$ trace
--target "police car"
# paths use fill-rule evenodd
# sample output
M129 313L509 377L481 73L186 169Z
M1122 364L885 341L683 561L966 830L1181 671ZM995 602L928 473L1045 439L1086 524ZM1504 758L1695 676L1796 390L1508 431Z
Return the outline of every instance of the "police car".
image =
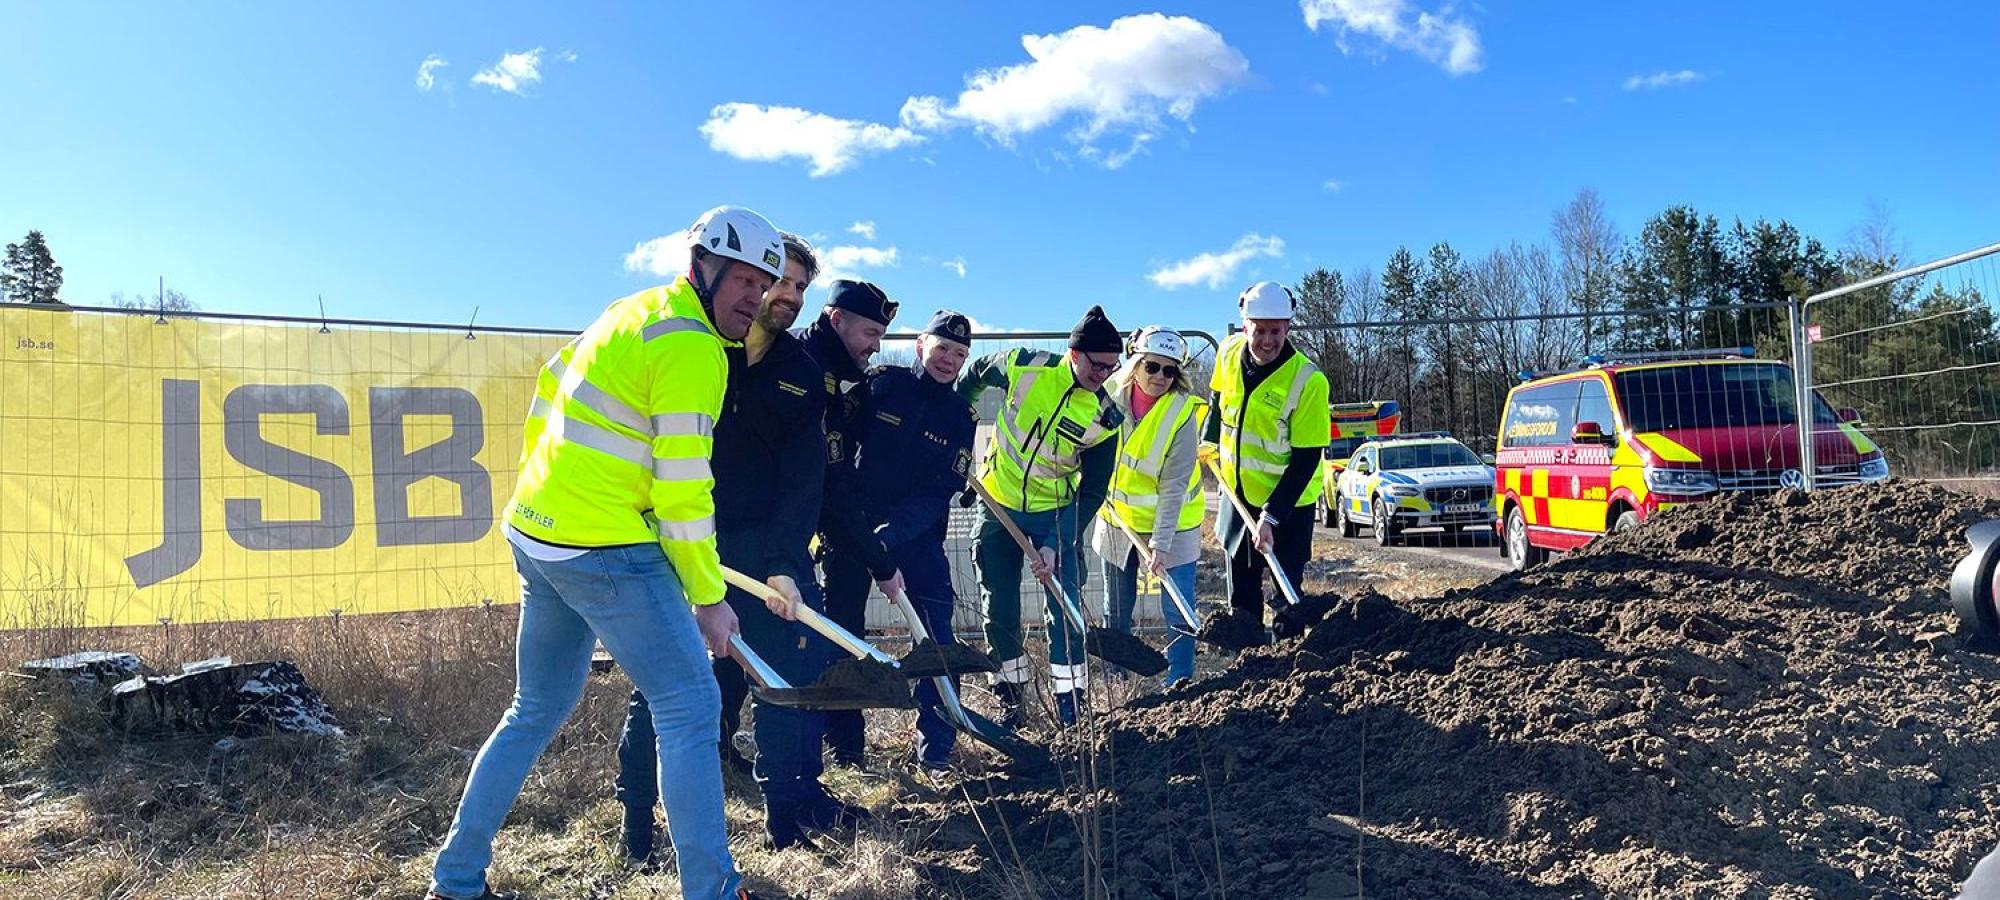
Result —
M1389 545L1407 528L1442 527L1449 533L1469 528L1491 528L1494 518L1492 498L1495 481L1494 470L1470 449L1444 432L1392 436L1367 442L1357 450L1337 482L1337 494L1330 499L1342 537L1355 537L1363 525L1371 528L1378 544Z

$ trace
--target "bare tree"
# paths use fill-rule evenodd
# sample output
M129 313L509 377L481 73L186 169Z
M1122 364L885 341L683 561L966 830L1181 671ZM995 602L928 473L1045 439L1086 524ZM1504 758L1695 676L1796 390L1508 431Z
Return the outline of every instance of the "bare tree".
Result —
M1581 321L1580 329L1584 353L1591 352L1595 339L1603 334L1603 326L1593 315L1609 306L1613 298L1615 279L1615 263L1621 240L1594 188L1584 187L1569 205L1554 215L1552 229L1561 259L1561 282L1570 306L1576 311L1587 314Z

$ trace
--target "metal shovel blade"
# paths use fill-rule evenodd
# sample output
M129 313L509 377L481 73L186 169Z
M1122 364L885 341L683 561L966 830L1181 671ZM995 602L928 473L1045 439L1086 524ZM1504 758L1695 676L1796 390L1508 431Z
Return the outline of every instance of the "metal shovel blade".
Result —
M834 663L811 685L799 687L757 688L758 697L776 705L794 708L819 710L914 709L916 705L905 678L895 667L880 662L849 659Z
M1091 627L1086 631L1085 648L1087 653L1107 662L1147 677L1158 675L1166 670L1168 663L1163 654L1132 634L1105 628Z
M1273 629L1279 638L1287 638L1303 635L1326 617L1332 610L1336 601L1334 597L1318 596L1287 605L1276 612L1273 617Z
M1020 770L1042 770L1052 765L1052 757L1045 748L1025 740L1012 731L973 711L960 706L958 711L964 718L950 717L953 725L963 734L1003 754Z
M1268 636L1260 616L1251 616L1236 612L1230 612L1210 617L1203 627L1199 639L1214 646L1238 652L1268 644Z
M1001 667L989 654L964 644L942 644L927 638L918 641L908 653L898 660L898 667L905 678L918 678L979 673L997 673Z

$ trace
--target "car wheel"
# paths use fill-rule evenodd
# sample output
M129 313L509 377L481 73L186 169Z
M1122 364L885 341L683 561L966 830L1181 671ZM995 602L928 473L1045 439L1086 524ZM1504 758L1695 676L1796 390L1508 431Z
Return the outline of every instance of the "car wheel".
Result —
M1636 510L1626 510L1620 514L1614 522L1612 528L1613 533L1621 533L1637 528L1641 522L1639 515Z
M1374 501L1372 508L1373 512L1373 532L1377 544L1383 546L1388 546L1392 544L1395 538L1392 512L1389 505L1378 495Z
M1323 492L1316 502L1321 523L1324 527L1333 528L1337 523L1336 505L1330 501L1329 496Z
M1506 520L1505 539L1508 559L1513 569L1519 571L1547 560L1548 554L1547 549L1537 548L1530 543L1524 517L1518 505L1510 508Z
M1351 518L1348 513L1346 500L1342 496L1336 495L1333 502L1340 535L1344 538L1355 538L1359 533L1359 526Z

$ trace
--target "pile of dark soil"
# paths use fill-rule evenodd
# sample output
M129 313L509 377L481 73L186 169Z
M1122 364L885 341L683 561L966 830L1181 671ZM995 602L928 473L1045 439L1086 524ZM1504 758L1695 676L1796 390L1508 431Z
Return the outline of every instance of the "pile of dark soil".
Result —
M2000 662L1960 646L1945 586L1969 524L2000 516L2000 505L1917 482L1815 493L1731 498L1674 512L1544 566L1433 600L1398 604L1368 592L1340 595L1330 617L1304 637L1248 653L1232 670L1106 715L1092 740L1096 794L1027 778L969 785L979 816L939 804L938 850L986 854L992 871L1031 872L1041 896L1174 897L1796 897L1949 896L2000 833Z

